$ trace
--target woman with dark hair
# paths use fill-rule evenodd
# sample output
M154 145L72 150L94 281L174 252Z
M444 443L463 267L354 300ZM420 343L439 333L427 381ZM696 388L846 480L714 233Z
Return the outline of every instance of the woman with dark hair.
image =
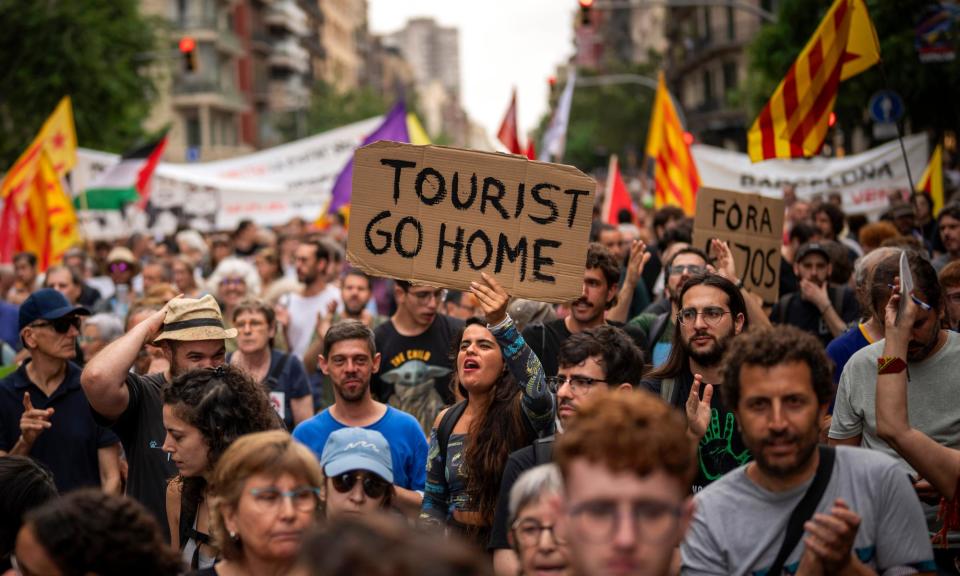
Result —
M209 478L220 458L233 441L246 434L279 428L281 423L270 403L264 388L238 369L227 365L212 370L204 369L192 371L178 377L163 391L163 421L167 433L162 449L169 454L180 474L168 484L166 504L171 540L177 543L188 566L194 569L211 567L216 560L217 550L211 546L208 531L209 514L207 510L206 493Z
M428 456L427 479L420 518L426 522L443 526L466 535L485 548L499 490L499 483L509 454L551 431L554 419L554 400L546 384L542 365L518 332L506 312L509 296L492 277L482 274L482 283L472 283L471 290L485 311L487 324L475 318L468 321L457 342L455 356L456 374L454 380L465 400L440 413L434 422Z
M51 473L40 463L26 456L8 455L0 458L0 485L3 489L0 493L0 575L10 568L10 556L14 548L17 534L23 523L23 516L31 510L57 497L57 490Z
M49 502L27 514L24 525L17 536L15 574L53 576L84 576L92 574L103 576L135 574L139 576L175 576L180 573L181 566L176 552L165 543L156 520L141 504L127 497L109 495L95 489L83 489Z

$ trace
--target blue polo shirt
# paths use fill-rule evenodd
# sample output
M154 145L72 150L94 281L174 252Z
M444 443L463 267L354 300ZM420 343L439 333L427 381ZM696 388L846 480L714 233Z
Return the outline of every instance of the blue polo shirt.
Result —
M426 478L426 463L428 444L418 421L406 412L387 406L387 411L380 420L364 428L380 432L388 442L391 450L392 468L395 486L411 490L423 492ZM295 439L309 448L320 458L329 436L333 431L347 427L332 417L328 409L297 426L292 434Z
M28 379L26 369L29 359L13 373L0 381L0 450L10 451L20 438L20 418L24 411L23 398L25 392L29 392L33 406L38 409L55 408L50 420L51 427L41 432L28 455L44 464L52 471L58 491L62 493L82 487L100 486L98 449L119 443L119 439L113 432L95 423L92 410L80 384L81 368L72 362L68 362L64 380L49 397Z

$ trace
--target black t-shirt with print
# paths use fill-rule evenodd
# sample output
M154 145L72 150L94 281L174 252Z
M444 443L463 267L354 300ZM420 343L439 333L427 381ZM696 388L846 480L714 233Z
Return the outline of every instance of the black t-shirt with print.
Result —
M722 400L722 390L719 384L714 384L714 392L711 402L711 421L704 436L698 444L698 470L692 486L693 492L698 492L717 479L750 460L751 456L744 444L738 429L734 413L728 410ZM677 409L685 412L685 404L693 384L693 376L688 367L675 378L672 392L666 400ZM643 379L641 383L641 387L662 397L663 380L655 379Z
M396 329L392 320L379 325L375 331L376 348L381 355L380 371L372 377L371 387L374 397L414 416L428 436L436 416L443 407L454 403L454 395L450 383L454 368L451 356L453 341L464 325L463 321L439 313L429 328L419 336L402 336Z

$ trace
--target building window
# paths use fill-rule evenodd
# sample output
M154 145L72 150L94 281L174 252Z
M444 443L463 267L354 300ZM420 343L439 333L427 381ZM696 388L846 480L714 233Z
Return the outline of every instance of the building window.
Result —
M737 88L737 66L736 62L724 62L722 70L724 89L725 93L729 93Z
M703 34L703 38L708 44L712 38L711 6L707 6L703 8L704 21Z
M728 6L726 10L727 22L727 39L730 41L734 41L736 38L735 14L735 10L733 6Z
M712 81L712 73L708 70L704 70L702 74L703 94L703 103L705 108L709 108L712 107L714 99Z
M195 113L185 117L186 131L186 142L188 148L199 148L201 145L201 128L199 119L197 114Z

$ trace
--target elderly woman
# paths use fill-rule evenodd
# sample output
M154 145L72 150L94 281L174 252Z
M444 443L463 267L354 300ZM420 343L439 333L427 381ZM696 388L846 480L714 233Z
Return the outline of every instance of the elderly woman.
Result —
M322 451L321 464L325 476L323 498L325 514L328 519L335 519L349 515L363 515L390 508L395 494L393 484L392 458L388 442L380 432L363 428L347 427L331 433Z
M88 318L84 321L81 335L78 340L85 361L89 361L107 345L123 335L124 331L123 322L113 314L99 313Z
M194 266L189 258L185 256L179 256L172 260L171 266L173 274L173 281L177 289L187 298L199 298L203 296L204 292L198 284Z
M510 530L508 537L519 561L519 573L523 576L534 576L544 573L566 576L571 573L566 542L556 531L557 511L550 500L560 494L563 482L556 464L546 464L530 469L522 474L511 489L509 501L509 522Z
M251 434L239 439L224 453L213 474L210 488L211 524L215 543L221 551L223 560L211 568L197 572L199 576L244 574L269 575L289 574L297 556L304 532L315 523L320 500L322 472L312 452L281 430Z
M247 261L232 257L228 257L220 262L208 280L208 289L216 298L220 305L225 323L231 322L237 305L247 298L253 298L259 295L261 287L261 281L255 267ZM236 340L228 340L226 344L228 353L236 350ZM233 327L229 324L226 328Z
M172 542L177 543L186 564L194 569L212 566L219 552L211 543L208 533L207 488L216 465L231 444L243 435L278 428L280 423L262 387L241 371L229 366L222 366L214 370L202 369L192 371L178 377L163 390L163 422L167 432L162 449L167 452L179 471L179 476L167 484L166 507Z
M272 404L288 430L313 415L313 401L308 378L301 360L292 354L281 352L274 348L274 340L277 335L277 325L274 309L262 300L248 299L241 302L234 310L232 321L237 331L237 350L226 357L228 363L241 369L256 381L265 386Z

